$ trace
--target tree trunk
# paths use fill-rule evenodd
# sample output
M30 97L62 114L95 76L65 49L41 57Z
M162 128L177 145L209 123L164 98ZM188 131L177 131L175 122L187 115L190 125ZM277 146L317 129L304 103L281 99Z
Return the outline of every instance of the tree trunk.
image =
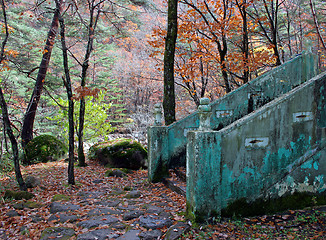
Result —
M226 36L223 33L222 35L222 40L223 48L221 45L219 41L217 39L216 41L220 57L220 61L222 76L224 81L226 93L228 93L232 91L228 78L228 73L226 65L226 57L228 49L227 46Z
M239 5L239 11L241 12L242 20L243 18L242 31L243 31L242 36L243 37L242 42L242 52L244 56L244 66L245 66L243 74L243 82L244 84L248 82L249 80L250 71L249 68L249 40L248 31L247 12L247 2L243 0L242 5Z
M64 67L65 75L64 84L66 88L69 106L68 107L69 129L69 154L68 175L68 184L72 184L73 185L75 184L74 171L74 122L73 118L74 110L74 103L72 97L73 97L71 83L69 68L68 63L68 57L66 44L65 39L65 27L64 20L61 14L60 13L59 19L61 31L60 30L62 48L63 58ZM56 0L57 6L59 9L60 7L57 1Z
M269 23L271 27L271 38L272 42L271 43L273 46L274 55L276 58L276 66L278 66L282 64L278 48L277 36L278 34L278 11L279 7L278 0L275 3L275 9L274 6L274 1L271 1L271 11L270 15L269 12L267 8L267 4L265 0L265 7L267 15L268 13Z
M164 63L164 87L163 106L164 112L165 124L168 125L176 121L175 112L175 101L174 78L174 65L175 51L175 47L177 36L177 18L178 0L168 0L168 19L167 34L165 42Z
M39 102L43 87L51 55L54 43L55 43L55 39L58 29L58 18L62 7L56 8L51 25L50 29L48 33L46 44L43 52L43 56L39 67L39 71L37 77L34 89L29 103L24 117L22 131L21 135L22 139L22 146L24 149L26 145L33 137L33 128L37 107ZM60 0L59 5L61 6L62 0ZM29 161L26 158L25 161ZM27 163L29 162L24 162Z
M81 86L83 89L86 85L86 79L87 73L89 66L89 60L91 53L93 49L94 35L94 31L96 27L98 19L100 14L100 10L98 10L96 15L94 18L94 9L95 11L94 1L92 1L90 5L90 20L88 28L89 33L88 34L88 42L86 51L84 59L82 66L81 82ZM85 107L86 105L84 96L81 96L80 103L79 123L78 136L78 158L79 166L84 167L82 166L86 166L84 150L83 143L83 132L84 128L85 112Z
M27 189L26 185L22 176L20 169L19 159L18 148L18 144L11 127L6 103L3 94L1 86L0 88L0 103L2 111L2 115L5 128L11 143L12 147L13 154L14 168L17 182L18 182L20 189L26 191Z

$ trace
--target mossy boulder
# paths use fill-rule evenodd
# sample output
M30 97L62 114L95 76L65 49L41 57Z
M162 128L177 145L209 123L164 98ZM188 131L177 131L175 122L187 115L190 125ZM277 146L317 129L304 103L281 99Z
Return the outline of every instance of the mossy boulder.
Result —
M75 234L75 233L74 229L65 227L49 227L51 228L46 228L41 234L40 240L54 239L67 240L72 238Z
M51 200L52 202L61 201L69 201L71 199L70 196L65 195L61 194L57 194L53 196Z
M67 152L67 148L64 143L59 140L55 137L50 135L40 135L31 140L26 146L25 149L25 153L26 163L32 164L42 162L54 161L58 160L64 156Z
M30 176L26 176L25 179L25 183L28 189L29 188L34 188L40 185L41 181L40 178L39 178L29 175Z
M35 196L34 194L26 191L16 191L6 190L4 195L4 199L11 199L20 200L24 199L28 200L34 198Z
M30 201L25 201L19 202L13 205L13 206L15 209L19 209L21 210L25 208L33 209L34 208L40 208L44 206L40 203L33 201L28 200Z
M89 154L88 156L90 160L94 160L105 166L113 168L124 168L136 170L142 168L146 168L147 150L138 142L132 139L120 138L121 139L116 139L104 142L101 142L94 145L89 149Z

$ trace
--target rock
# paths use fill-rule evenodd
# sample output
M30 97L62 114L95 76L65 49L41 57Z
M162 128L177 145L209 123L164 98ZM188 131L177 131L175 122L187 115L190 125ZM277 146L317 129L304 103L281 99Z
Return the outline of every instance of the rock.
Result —
M125 191L131 191L133 188L130 186L126 186L122 189Z
M167 218L163 218L158 216L148 215L150 216L141 216L139 222L140 226L144 227L148 229L160 229L164 227L168 227L172 225L172 223L171 219Z
M134 211L126 212L123 216L123 220L126 221L133 220L131 219L137 218L145 213L143 211L135 210Z
M57 194L53 196L51 200L52 202L59 201L69 201L70 199L70 197L62 194Z
M11 210L6 213L6 215L9 217L13 217L21 215L17 212L18 211L13 210Z
M132 211L136 209L136 207L132 205L126 205L128 206L120 205L122 206L118 206L118 209L125 211Z
M20 227L20 232L23 236L24 235L29 233L28 228L28 227L24 225ZM1 237L0 239L2 239Z
M138 198L142 195L141 194L138 190L132 190L134 191L129 191L131 192L127 193L125 197L129 199L132 198Z
M125 193L126 192L121 189L113 189L111 193L110 191L110 195L120 195Z
M124 234L116 239L117 240L139 240L140 238L139 239L140 230L130 230L128 231Z
M50 135L40 135L31 140L26 146L25 149L25 160L24 160L27 164L31 164L41 162L55 161L60 159L62 157L67 153L67 148L64 144L64 143L59 140L55 137Z
M112 230L108 229L99 229L97 230L91 231L87 233L81 234L77 236L77 240L102 240L111 239L119 237L119 235L114 233Z
M151 205L150 205L146 211L148 213L152 213L159 214L165 210L163 208Z
M42 217L38 215L33 215L35 216L31 216L32 222L35 223L39 222L44 220L44 218L42 218Z
M19 203L13 204L13 208L20 210L23 210L24 208L24 203L22 202L17 202Z
M67 240L74 236L75 234L75 233L74 229L70 228L60 227L49 227L51 228L46 228L42 233L40 239L41 240L58 239L63 240Z
M51 215L48 219L48 221L58 221L62 223L67 222L74 222L79 218L75 215L69 215L61 213L59 213Z
M4 240L8 240L10 238L8 238L4 229L0 229L0 239Z
M106 177L112 177L110 176L117 177L122 177L126 176L126 173L118 169L110 169L112 170L108 170L105 174Z
M92 181L95 185L96 184L103 183L103 180L101 179L96 179Z
M104 215L115 214L119 214L122 212L120 211L109 208L96 208L98 209L93 209L88 212L87 216L97 216Z
M151 240L160 239L162 235L162 232L159 230L151 230L153 231L148 231L140 233L140 235L138 236L140 236L142 240Z
M175 240L179 239L180 236L188 231L189 231L190 227L187 223L181 222L179 222L169 228L165 236L164 240Z
M33 201L28 201L24 203L24 208L28 208L32 209L37 208L41 208L43 205L37 202Z
M39 178L32 176L26 176L25 181L25 185L26 183L27 188L34 188L40 185L40 181L41 182Z
M90 191L86 192L79 192L78 195L83 199L97 199L102 197L105 193L106 192L94 191L92 192Z
M159 217L166 218L171 218L172 217L171 213L164 211L163 211L157 215L161 216Z
M97 227L101 225L109 225L118 221L118 219L109 215L105 215L101 216L95 216L89 219L90 220L85 220L78 223L77 222L77 226L81 226L81 227L90 229L91 228Z
M110 140L110 141L98 143L92 146L89 150L89 156L88 154L89 159L98 161L100 163L105 166L108 166L114 168L123 168L132 169L136 170L142 168L146 168L147 151L145 149L141 144L134 140L130 139L121 138L121 139Z
M96 205L100 205L108 207L115 207L119 205L120 203L120 201L118 200L110 201L105 200L97 202L93 203Z
M15 204L13 204L13 207L16 209L23 210L21 209L27 208L31 209L38 208L42 207L43 205L37 202L33 201L25 201L27 202L22 201L20 202L19 202Z
M35 196L35 195L29 192L25 191L17 191L17 192L9 190L6 190L4 195L4 199L11 199L20 200L24 199L28 200L34 198Z
M51 202L50 209L50 213L64 212L71 211L79 210L80 208L80 206L67 203L68 204L65 204L57 202L53 202L52 204Z
M130 226L122 222L115 222L117 223L112 223L114 224L110 225L111 229L119 229L117 230L121 229L120 230L124 229L128 229L129 227Z

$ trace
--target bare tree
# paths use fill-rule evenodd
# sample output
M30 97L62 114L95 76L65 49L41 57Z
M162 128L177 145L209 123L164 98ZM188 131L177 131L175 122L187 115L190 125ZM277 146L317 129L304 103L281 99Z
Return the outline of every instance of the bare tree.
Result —
M175 91L174 87L175 83L174 78L174 65L175 51L175 47L177 36L177 20L178 0L168 0L168 12L167 29L167 33L165 41L164 62L164 91L163 106L164 112L165 124L168 125L176 121L175 112Z
M69 139L69 152L68 175L68 184L72 184L73 185L75 184L74 171L74 117L74 106L72 88L69 68L68 61L68 49L66 45L65 30L65 25L64 20L62 15L60 13L59 17L60 29L61 42L63 58L63 63L64 67L65 77L63 77L63 81L66 88L68 100L68 105ZM60 3L56 0L56 5L60 10Z
M22 131L21 135L22 139L22 145L24 149L29 141L33 139L33 130L34 122L38 105L42 92L44 83L48 68L55 39L58 30L59 24L59 18L61 7L56 9L55 10L54 15L52 21L49 32L48 33L46 42L45 47L43 51L43 54L34 88L32 95L30 100L24 117ZM29 160L24 158L24 162L28 164ZM61 6L63 1L59 0L59 5Z

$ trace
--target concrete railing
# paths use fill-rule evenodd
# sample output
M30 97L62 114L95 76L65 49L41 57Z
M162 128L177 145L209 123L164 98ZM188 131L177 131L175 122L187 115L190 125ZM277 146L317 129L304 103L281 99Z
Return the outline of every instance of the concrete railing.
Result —
M303 54L280 66L262 75L210 104L212 110L212 114L210 118L211 128L215 130L219 130L262 106L268 102L276 98L308 80L316 75L316 58L310 53ZM199 125L198 111L187 117L168 126L162 126L158 123L154 126L148 128L149 172L149 180L154 182L159 181L164 177L168 175L168 169L171 168L186 165L186 149L187 141L186 137L188 132L198 129Z
M187 136L187 211L198 216L208 216L218 214L231 203L242 198L252 201L256 199L279 197L287 193L300 192L306 192L321 193L326 191L326 151L324 147L326 139L326 72L315 77L253 112L218 131L208 130L189 132Z

